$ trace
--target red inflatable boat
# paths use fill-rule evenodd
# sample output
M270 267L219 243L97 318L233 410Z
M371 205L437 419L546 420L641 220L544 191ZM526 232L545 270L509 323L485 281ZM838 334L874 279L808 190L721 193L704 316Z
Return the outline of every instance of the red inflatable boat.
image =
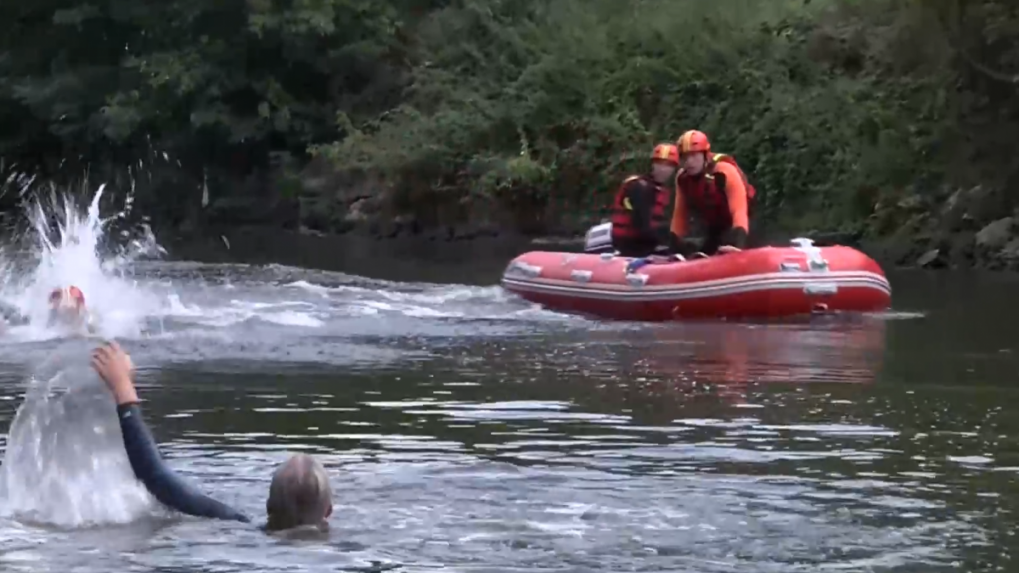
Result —
M890 307L891 287L879 265L861 252L845 246L817 247L808 239L794 239L792 247L766 247L698 259L652 263L628 272L627 267L634 259L605 254L590 254L536 251L523 254L510 262L503 275L502 284L505 289L550 309L614 319L649 321L717 318L730 319L779 318L813 313L881 311Z

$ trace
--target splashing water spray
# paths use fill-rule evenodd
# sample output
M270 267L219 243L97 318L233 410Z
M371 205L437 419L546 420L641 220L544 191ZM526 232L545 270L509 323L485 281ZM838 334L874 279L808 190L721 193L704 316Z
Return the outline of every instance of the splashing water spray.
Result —
M64 352L49 363L51 367L58 362L66 365L55 374L38 375L29 384L23 402L11 424L7 446L0 472L0 517L35 524L46 524L69 528L98 524L126 523L145 515L160 511L144 488L135 478L125 454L112 400L87 364L66 366L70 362L83 362L83 352Z
M72 196L51 191L48 202L36 196L28 211L30 240L22 257L28 259L20 264L4 260L4 277L0 292L0 298L28 321L24 328L11 330L15 338L35 339L62 336L67 333L46 326L49 309L48 296L53 289L75 285L82 291L88 311L98 319L99 334L106 337L138 336L143 319L159 309L160 301L142 289L125 275L128 265L140 256L164 254L147 225L142 225L143 234L112 250L111 254L104 258L100 251L111 223L124 219L130 213L133 195L128 195L125 209L105 219L100 218L99 207L106 186L100 186L84 214ZM123 230L121 238L128 239L131 233Z
M80 339L71 337L49 352L43 364L30 364L32 374L20 408L10 426L6 451L0 471L0 517L67 527L104 523L125 523L154 510L150 496L135 479L125 455L112 400L88 363L88 351L96 344L94 339L85 346ZM0 286L0 298L27 319L27 323L4 331L0 343L15 344L38 339L66 338L66 334L47 328L48 296L52 289L74 285L83 291L88 310L98 316L100 336L112 338L139 334L144 317L158 308L158 300L124 275L127 265L140 255L163 253L146 225L144 234L105 258L100 255L104 234L112 223L130 212L131 196L124 211L102 220L98 210L104 187L100 187L83 214L71 195L51 193L47 204L37 198L29 209L30 235L20 261L2 259L3 282Z

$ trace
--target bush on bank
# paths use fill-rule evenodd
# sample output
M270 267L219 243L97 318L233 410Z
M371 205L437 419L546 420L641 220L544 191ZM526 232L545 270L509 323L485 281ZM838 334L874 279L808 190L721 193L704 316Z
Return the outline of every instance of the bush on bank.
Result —
M762 193L761 216L781 224L829 228L861 225L879 194L942 177L937 146L951 128L944 91L946 54L915 41L927 27L926 15L915 9L877 1L861 6L833 3L731 1L723 3L597 0L563 0L556 2L491 2L441 10L420 28L411 85L405 101L337 143L316 148L341 169L384 175L400 209L444 208L459 212L511 213L539 228L579 213L596 217L627 172L646 169L648 149L658 140L674 140L684 129L699 128L710 134L716 148L734 154Z

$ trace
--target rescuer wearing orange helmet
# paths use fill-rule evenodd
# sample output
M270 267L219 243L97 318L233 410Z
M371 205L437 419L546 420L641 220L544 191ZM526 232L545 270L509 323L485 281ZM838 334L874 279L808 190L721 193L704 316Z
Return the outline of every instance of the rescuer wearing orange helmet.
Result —
M614 200L610 219L612 224L611 235L613 248L623 257L645 257L660 249L667 250L670 244L669 225L667 210L672 199L672 193L669 184L679 164L679 154L676 145L664 143L654 147L651 159L652 165L650 173L628 177L622 184Z
M673 250L686 257L698 250L706 255L738 251L745 247L749 232L749 205L757 193L733 158L724 154L712 154L709 139L702 131L690 130L681 135L677 142L681 165L676 177L675 203L670 229L674 241ZM705 234L703 243L699 248L685 238L688 232L688 209L693 210L704 224Z

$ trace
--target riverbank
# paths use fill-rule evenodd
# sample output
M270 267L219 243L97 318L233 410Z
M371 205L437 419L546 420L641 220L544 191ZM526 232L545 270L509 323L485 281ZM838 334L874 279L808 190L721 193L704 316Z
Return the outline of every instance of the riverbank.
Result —
M361 269L371 274L377 266L399 267L399 260L431 261L437 265L460 264L466 258L499 269L512 256L533 249L581 251L584 232L600 220L594 215L554 220L543 226L552 233L526 233L506 223L425 225L412 218L391 218L376 210L350 218L342 233L287 229L267 224L213 224L165 245L174 257L213 262L275 263L331 270ZM810 226L808 220L776 222L764 217L754 222L757 244L783 244L798 236L813 238L820 245L840 244L859 248L886 268L965 269L1019 271L1019 210L1013 209L1007 193L1001 188L978 186L965 189L944 188L940 193L914 194L876 202L867 215L852 226L849 232ZM396 267L384 272L403 275ZM160 237L175 236L167 230Z
M1013 208L1007 192L1000 188L977 186L928 196L912 195L877 205L868 221L869 237L862 238L859 247L884 265L928 268L959 269L1019 270L1019 209Z
M470 239L451 240L436 233L429 236L400 235L391 237L375 236L365 233L330 234L295 231L269 227L244 226L215 229L186 237L160 239L160 243L167 251L169 258L210 263L278 264L313 269L341 272L385 280L494 284L511 258L532 248L533 239L519 234L504 234L477 236ZM458 278L466 262L476 269L469 280Z
M466 260L486 269L478 275L497 281L507 261L520 253L537 249L577 252L583 249L584 235L536 236L490 229L480 232L466 228L446 227L418 233L407 231L390 234L371 233L366 229L339 234L289 230L274 227L246 226L210 228L201 233L171 239L171 234L159 233L170 258L211 263L275 264L344 272L393 280L419 280L446 282ZM812 238L820 245L840 244L857 248L874 258L885 268L918 268L948 270L996 270L1019 271L1019 225L1013 217L995 217L989 213L990 222L980 223L972 214L964 214L953 227L946 216L936 219L920 216L920 221L898 226L899 232L883 237L866 237L856 233L809 231L800 234L775 232L769 234L764 244L779 245L798 235Z

